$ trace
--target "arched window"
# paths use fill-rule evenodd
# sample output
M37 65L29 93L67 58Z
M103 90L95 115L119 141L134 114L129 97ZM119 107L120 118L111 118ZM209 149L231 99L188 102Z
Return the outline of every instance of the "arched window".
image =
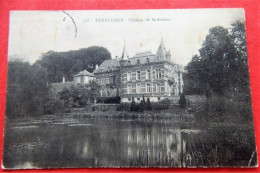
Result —
M140 64L140 59L137 59L137 64Z

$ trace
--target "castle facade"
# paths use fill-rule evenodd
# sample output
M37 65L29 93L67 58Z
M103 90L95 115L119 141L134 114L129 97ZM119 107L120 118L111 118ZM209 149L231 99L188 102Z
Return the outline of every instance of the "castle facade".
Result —
M101 65L94 70L94 74L96 78L96 82L101 86L101 97L105 98L114 97L120 97L121 102L130 102L134 99L136 102L140 102L143 98L148 99L152 102L157 102L167 98L175 102L179 99L179 95L183 92L183 80L182 76L184 72L184 67L173 62L170 51L167 51L164 44L162 39L156 54L149 52L138 53L134 56L130 58L127 53L126 46L124 46L122 56L114 59L104 61Z

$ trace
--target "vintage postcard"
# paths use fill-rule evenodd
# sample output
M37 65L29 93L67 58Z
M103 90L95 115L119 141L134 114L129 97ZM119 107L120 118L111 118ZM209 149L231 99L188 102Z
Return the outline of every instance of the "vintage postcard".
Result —
M4 136L3 168L8 169L107 167L113 168L156 167L252 167L258 166L254 129L249 76L245 27L245 16L243 8L227 9L130 10L55 11L10 11L10 18L6 110Z

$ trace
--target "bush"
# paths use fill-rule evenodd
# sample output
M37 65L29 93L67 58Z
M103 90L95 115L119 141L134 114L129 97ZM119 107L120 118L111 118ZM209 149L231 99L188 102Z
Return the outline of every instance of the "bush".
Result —
M186 99L184 94L182 93L180 96L179 104L180 108L184 109L185 107L186 109Z
M124 111L129 110L130 105L127 103L121 103L116 109L116 111Z
M162 104L163 109L169 109L170 101L170 100L166 98L167 99L163 99L161 102L160 100L160 104Z
M133 98L130 106L130 110L133 111L137 111L137 107L134 99Z
M251 102L249 103L242 102L238 97L235 101L224 96L211 96L213 97L207 99L207 101L201 109L196 113L196 117L199 121L203 120L203 121L224 122L251 122L252 120L252 111Z
M145 109L148 110L152 110L152 106L149 98L147 98L147 101L145 107L146 105Z
M164 110L169 109L170 105L170 100L166 98L166 99L161 100L161 101L156 103L152 103L152 106L153 110Z
M99 98L97 99L97 103L110 103L119 104L120 102L120 97L112 97L108 98Z

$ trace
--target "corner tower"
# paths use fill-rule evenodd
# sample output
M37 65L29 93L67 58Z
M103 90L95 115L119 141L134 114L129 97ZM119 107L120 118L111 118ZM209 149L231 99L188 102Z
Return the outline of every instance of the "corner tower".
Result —
M171 60L171 55L170 51L171 50L167 51L164 45L163 39L161 37L161 42L157 51L156 56L159 61L162 61Z

